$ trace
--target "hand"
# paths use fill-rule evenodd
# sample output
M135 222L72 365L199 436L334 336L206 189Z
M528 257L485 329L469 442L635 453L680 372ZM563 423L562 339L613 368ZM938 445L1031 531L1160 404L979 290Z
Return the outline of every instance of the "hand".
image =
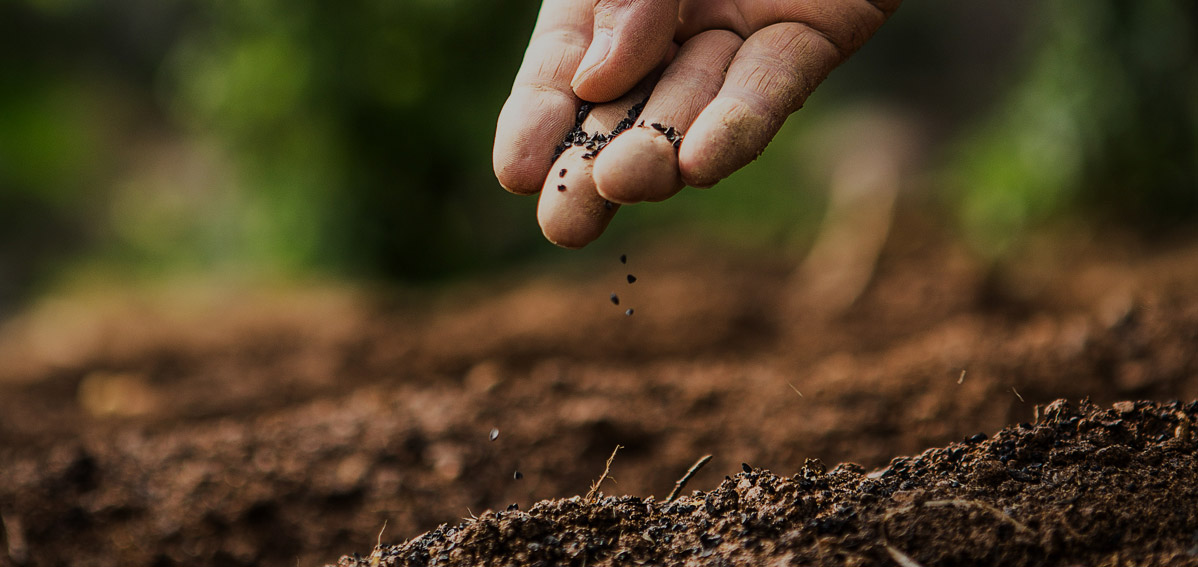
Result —
M861 46L899 6L901 0L545 0L521 67L498 121L492 165L500 182L509 191L521 194L541 193L537 216L546 238L570 249L583 246L601 235L620 204L665 200L687 185L707 188L758 157L789 115L797 110L829 72ZM597 104L581 118L581 129L596 150L575 144L553 159L559 146L585 112L584 101ZM644 106L631 126L601 147L606 136L643 100Z

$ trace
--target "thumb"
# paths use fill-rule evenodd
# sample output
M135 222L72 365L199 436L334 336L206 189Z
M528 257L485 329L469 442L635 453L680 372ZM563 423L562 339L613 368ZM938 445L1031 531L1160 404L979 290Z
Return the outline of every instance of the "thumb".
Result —
M678 0L595 0L592 41L571 82L576 95L581 99L593 102L605 102L618 98L634 86L664 59L670 48L678 18Z

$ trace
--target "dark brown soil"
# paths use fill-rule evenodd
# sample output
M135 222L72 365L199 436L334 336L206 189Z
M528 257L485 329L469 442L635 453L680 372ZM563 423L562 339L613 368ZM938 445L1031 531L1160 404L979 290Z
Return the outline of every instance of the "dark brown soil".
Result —
M1124 402L1105 410L1086 402L1076 409L1063 400L1047 405L1042 420L1002 430L990 440L982 435L910 458L895 458L887 467L867 474L859 465L842 465L830 470L813 458L790 478L747 467L709 492L698 491L669 503L629 496L558 499L536 503L529 511L491 512L453 527L443 526L399 546L379 546L369 557L345 557L338 566L373 567L380 565L901 565L1198 565L1198 466L1192 429L1198 416L1198 402L1185 405Z
M1000 268L983 265L913 221L903 221L863 295L844 312L824 311L791 276L794 260L680 245L629 251L627 266L612 257L565 275L559 270L494 279L436 294L315 287L302 290L48 300L0 329L0 565L318 565L373 549L384 523L383 542L412 541L382 559L406 561L423 545L434 561L444 549L465 564L547 559L576 564L782 561L841 564L981 563L1186 563L1198 540L1193 443L1177 438L1178 423L1196 418L1192 407L1139 404L1129 412L1109 410L1119 400L1198 400L1198 239L1149 247L1114 237L1037 246L1019 263ZM715 457L687 486L704 494L660 505L686 468L705 453ZM616 445L623 445L601 490L626 497L582 500ZM1091 396L1098 408L1054 406L1035 421L1034 406ZM806 459L861 464L820 474ZM951 443L1023 422L985 442Z

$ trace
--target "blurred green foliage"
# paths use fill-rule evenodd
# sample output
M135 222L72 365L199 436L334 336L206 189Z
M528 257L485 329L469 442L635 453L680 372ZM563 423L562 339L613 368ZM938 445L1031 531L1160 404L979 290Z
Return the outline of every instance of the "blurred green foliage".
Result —
M982 249L998 255L1017 242L1027 229L1066 214L1137 226L1150 234L1173 228L1198 216L1198 4L1184 1L1062 0L1041 6L1031 35L1038 40L1032 60L996 111L966 137L955 163L961 215L967 233Z
M538 2L243 0L4 0L0 9L0 310L64 268L152 274L229 269L288 274L316 271L414 280L466 273L560 253L544 242L534 222L534 200L505 194L492 177L489 157L494 125L535 19ZM863 51L829 79L759 161L710 191L686 191L667 205L625 208L597 247L600 252L663 226L761 246L784 243L812 232L822 201L819 177L802 158L807 127L865 100L906 109L927 125L934 143L929 153L949 152L947 193L974 242L1000 252L1026 228L1079 209L1156 228L1191 220L1197 212L1195 133L1198 129L1195 5L1189 0L1064 0L1043 5L1014 1L996 5L908 3Z
M403 277L422 277L499 261L524 253L538 240L534 230L516 230L517 205L495 190L488 159L491 129L534 18L534 4L439 2L293 2L258 0L213 2L205 5L202 21L185 30L168 64L174 114L189 130L212 133L232 159L247 190L239 208L249 259L301 269L314 266Z

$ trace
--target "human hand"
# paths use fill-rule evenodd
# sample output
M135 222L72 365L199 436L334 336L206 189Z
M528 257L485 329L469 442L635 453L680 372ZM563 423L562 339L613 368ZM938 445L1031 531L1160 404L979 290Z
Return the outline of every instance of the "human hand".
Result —
M499 181L509 192L540 195L537 218L547 239L561 246L577 249L599 237L621 204L664 200L688 185L707 188L757 158L782 125L830 71L860 47L899 6L901 0L545 0L513 89L499 117L492 163ZM570 145L558 154L559 146L577 125L574 140L589 140L591 145Z

